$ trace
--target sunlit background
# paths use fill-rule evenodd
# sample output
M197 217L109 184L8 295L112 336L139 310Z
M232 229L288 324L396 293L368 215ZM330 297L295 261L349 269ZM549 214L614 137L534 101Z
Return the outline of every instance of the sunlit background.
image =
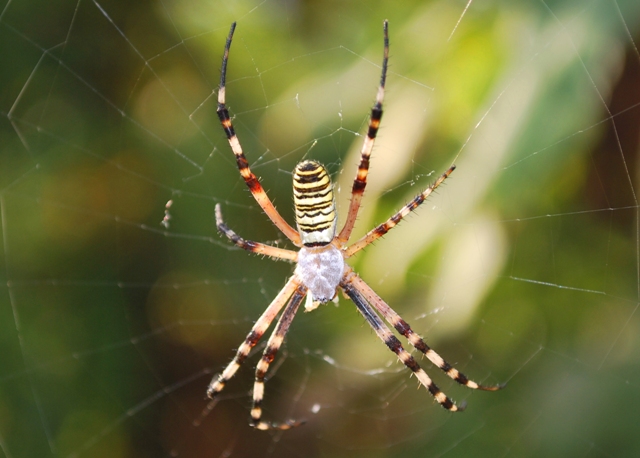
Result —
M0 297L0 457L173 457L640 456L637 413L640 408L640 250L638 190L640 138L640 3L635 0L329 2L311 1L228 1L6 0L0 4L0 206L3 261ZM210 378L227 364L255 321L283 285L294 266L244 253L216 234L213 209L218 202L230 227L247 239L292 248L254 202L240 176L215 111L220 62L230 23L238 23L229 61L227 99L235 127L253 169L284 217L292 223L291 170L306 157L322 161L334 177L342 221L380 74L383 19L389 19L391 51L384 115L354 240L385 219L454 163L459 167L433 197L403 223L350 262L362 277L447 360L480 384L508 383L502 392L476 392L457 385L416 353L416 357L447 395L468 405L465 413L446 413L374 334L348 299L297 316L267 382L264 408L266 420L305 419L306 425L285 433L258 432L248 426L253 372L261 345L213 405L204 397Z

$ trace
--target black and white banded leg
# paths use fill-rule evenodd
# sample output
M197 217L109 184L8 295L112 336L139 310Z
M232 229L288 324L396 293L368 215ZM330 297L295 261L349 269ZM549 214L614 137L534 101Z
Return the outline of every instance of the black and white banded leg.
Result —
M356 253L384 235L395 226L412 211L425 202L428 197L446 180L455 169L455 165L453 165L444 173L430 186L418 195L387 220L370 231L359 240L350 245L345 251L345 257L348 258L352 256Z
M235 356L222 372L213 378L207 390L207 394L209 398L214 399L224 388L227 382L233 377L252 349L257 344L271 324L282 308L293 294L302 284L295 274L289 280L265 311L258 319L245 339L238 349Z
M351 283L376 310L381 313L385 320L389 323L402 335L418 350L424 354L432 363L442 370L445 374L458 383L469 388L490 391L496 391L504 387L505 385L483 386L468 378L447 362L427 344L420 336L413 331L408 323L383 300L375 293L371 287L358 276L354 274L350 279Z
M375 102L371 110L370 118L366 137L361 148L361 156L357 173L352 186L352 192L349 207L344 226L337 237L338 242L343 244L347 242L355 225L358 213L366 185L371 155L382 117L389 53L388 21L385 20L383 24L384 36L384 48L381 75Z
M251 412L251 425L257 429L262 430L278 429L279 430L287 430L297 426L304 422L291 419L283 423L272 423L262 420L262 409L261 407L264 396L265 377L269 367L273 361L282 343L292 321L307 291L306 286L299 286L294 293L279 320L273 333L269 339L267 345L261 358L256 367L255 379L253 391L253 406Z
M443 393L426 373L419 365L412 355L405 350L400 342L386 325L382 321L364 297L349 280L346 274L340 286L351 299L377 335L387 346L392 351L397 355L401 362L411 370L416 376L422 385L424 385L439 404L444 408L450 411L460 411L464 409L464 403L459 406Z
M247 240L238 235L231 229L227 226L223 219L220 204L216 204L215 209L216 226L219 232L224 235L237 246L245 250L277 259L286 260L296 262L299 254L295 251L275 247L258 242Z
M218 94L218 100L217 113L220 121L236 160L238 170L256 201L279 230L297 246L301 245L300 237L297 231L290 226L278 212L264 190L257 177L252 172L239 140L235 132L226 104L226 76L229 53L236 25L235 21L231 26L224 50Z

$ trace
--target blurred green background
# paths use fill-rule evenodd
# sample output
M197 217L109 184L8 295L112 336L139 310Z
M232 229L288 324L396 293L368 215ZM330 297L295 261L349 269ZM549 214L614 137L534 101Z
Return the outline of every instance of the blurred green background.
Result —
M0 455L8 457L174 457L639 456L638 415L640 407L639 210L637 198L640 109L640 3L635 0L555 1L350 1L44 1L0 2L0 203L3 289L0 293ZM265 415L268 419L305 418L308 424L284 434L257 432L248 427L254 354L214 405L207 406L204 393L212 376L223 367L292 270L292 266L240 252L216 234L212 213L219 202L231 228L248 239L289 246L253 201L239 175L215 112L220 60L230 22L238 22L228 70L227 101L247 157L283 216L292 222L291 170L301 159L314 158L326 164L336 182L341 215L345 209L380 71L383 19L390 21L391 55L382 128L374 150L368 188L354 238L388 217L454 162L459 168L431 200L384 238L350 263L436 350L468 376L484 384L507 383L498 393L475 392L458 386L423 359L422 365L446 393L469 406L463 414L444 412L377 338L348 300L297 316L266 387Z

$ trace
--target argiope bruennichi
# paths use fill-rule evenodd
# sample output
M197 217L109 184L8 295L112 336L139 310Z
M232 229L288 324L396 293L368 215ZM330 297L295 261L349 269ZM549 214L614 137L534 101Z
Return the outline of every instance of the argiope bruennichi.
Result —
M385 222L374 228L358 241L346 246L354 226L366 184L371 152L381 119L389 50L388 24L384 21L384 53L381 78L376 100L371 112L368 131L362 147L359 167L353 184L350 204L345 224L337 235L336 209L331 179L325 167L316 161L306 160L297 165L293 174L293 190L297 231L286 222L275 208L256 177L251 171L233 127L225 102L225 81L229 50L236 24L232 24L226 43L222 65L217 112L237 162L238 168L250 191L260 206L275 225L299 250L293 251L243 239L231 230L223 221L220 205L216 205L216 223L218 230L239 247L252 252L297 263L294 274L256 322L237 352L235 357L221 373L214 377L207 390L208 396L213 399L233 376L284 306L284 309L257 365L253 390L253 407L251 411L251 425L260 430L278 429L283 430L299 425L301 421L289 420L283 423L270 423L263 420L261 406L264 395L264 380L267 371L282 343L297 310L306 295L305 309L309 311L335 298L339 288L350 298L378 336L416 376L442 407L451 411L460 411L464 407L457 405L439 389L378 315L379 314L433 363L458 383L469 388L491 391L499 390L503 385L484 386L470 380L447 362L426 344L424 340L352 270L345 260L385 234L425 200L456 169L453 165L432 184Z

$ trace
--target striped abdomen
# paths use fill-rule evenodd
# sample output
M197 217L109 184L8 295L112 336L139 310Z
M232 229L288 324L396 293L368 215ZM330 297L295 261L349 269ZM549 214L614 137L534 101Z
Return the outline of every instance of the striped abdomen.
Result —
M294 203L297 227L303 244L307 246L322 246L330 243L334 237L336 230L336 212L333 191L333 185L325 167L315 161L303 161L295 167L293 178Z

